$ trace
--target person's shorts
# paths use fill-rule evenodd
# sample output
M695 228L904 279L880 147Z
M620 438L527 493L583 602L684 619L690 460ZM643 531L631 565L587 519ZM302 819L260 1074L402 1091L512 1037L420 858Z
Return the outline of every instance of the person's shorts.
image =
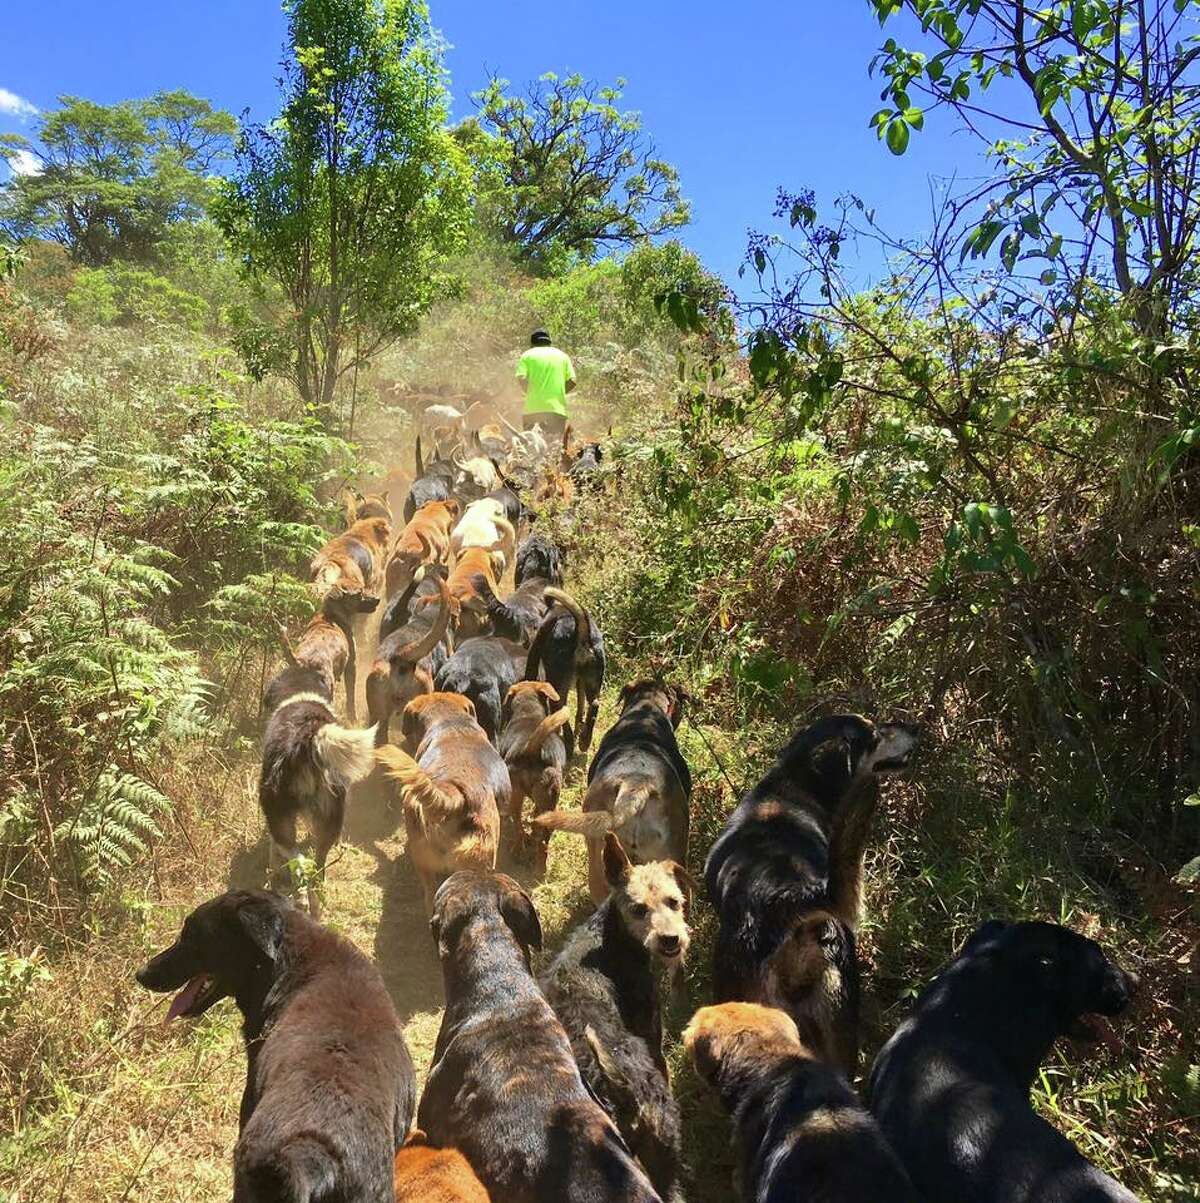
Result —
M536 425L540 425L543 431L548 437L561 438L565 431L568 420L565 416L550 412L537 412L523 414L522 425L523 430L530 430Z

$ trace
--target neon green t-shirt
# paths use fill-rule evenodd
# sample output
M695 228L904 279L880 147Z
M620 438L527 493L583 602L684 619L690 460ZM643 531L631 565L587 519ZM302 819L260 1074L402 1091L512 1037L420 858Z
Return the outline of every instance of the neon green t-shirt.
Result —
M516 378L528 382L523 413L552 413L567 417L568 413L566 401L566 383L576 379L574 368L567 354L556 347L543 345L531 347L524 352L517 365Z

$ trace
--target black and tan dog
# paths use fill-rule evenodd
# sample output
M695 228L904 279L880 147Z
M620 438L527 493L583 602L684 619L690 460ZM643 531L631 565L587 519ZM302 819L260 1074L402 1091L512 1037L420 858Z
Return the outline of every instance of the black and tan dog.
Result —
M502 874L461 872L450 877L436 892L431 925L442 962L446 1007L419 1113L420 1125L434 1144L461 1149L494 1199L510 1203L652 1203L659 1198L625 1146L614 1123L586 1090L564 1029L529 971L529 949L540 949L543 935L533 903L517 882Z
M503 601L482 577L474 584L484 602L493 633L529 647L545 619L549 604L545 595L547 589L560 587L563 579L562 556L555 544L547 537L535 532L518 546L515 559L515 590Z
M506 639L489 635L473 637L458 643L454 652L439 669L435 677L435 690L458 693L470 698L474 704L477 718L490 740L495 744L501 723L503 703L513 685L523 677L528 652L524 646Z
M587 788L580 811L556 810L535 818L535 823L551 830L562 830L584 835L588 844L590 891L597 904L609 893L603 863L604 838L614 831L635 863L668 860L686 863L692 783L689 768L679 749L674 733L683 713L684 697L682 690L661 681L643 680L626 686L621 695L622 714L605 735L589 767Z
M715 1089L732 1118L739 1146L741 1198L756 1203L916 1203L918 1197L896 1155L843 1076L806 1049L791 1018L781 1010L748 1003L728 1003L698 1010L684 1034L684 1043L700 1076ZM928 1198L948 1201L965 1196L936 1194Z
M415 458L415 477L406 495L402 510L404 521L409 522L421 507L431 502L443 502L453 498L453 483L456 470L452 462L435 457L427 463L423 462L421 439L419 434L416 439Z
M526 673L529 679L537 679L540 675L552 684L566 705L571 687L576 689L575 733L580 750L586 752L590 746L606 670L606 656L602 633L591 614L568 594L552 586L543 590L543 597L552 604L531 645Z
M912 1016L903 1022L875 1059L870 1080L871 1108L924 1198L993 1203L1136 1203L1132 1193L1084 1159L1071 1142L1031 1109L1029 1091L1054 1041L1064 1035L1092 1038L1099 1016L1119 1015L1130 1002L1136 981L1110 961L1097 943L1053 923L993 921L983 924L917 1000Z
M284 698L271 715L263 739L258 796L270 838L269 867L273 881L283 865L299 856L298 821L302 816L310 829L318 878L323 880L328 853L342 835L348 787L368 777L374 765L375 730L342 727L324 692L301 692ZM308 883L308 907L315 918L320 914L319 883Z
M178 990L166 1018L197 1017L221 999L232 996L242 1013L248 1071L239 1114L239 1137L234 1153L234 1200L239 1203L337 1199L392 1203L394 1158L409 1129L415 1105L415 1074L397 1015L377 969L351 943L318 925L277 895L262 891L229 892L200 906L185 919L177 942L148 962L136 975L143 987L162 992Z
M800 731L782 751L765 777L743 798L710 851L705 865L706 888L721 923L713 951L716 1001L749 1001L784 1008L796 1023L805 1045L850 1074L858 1062L858 964L855 939L859 911L864 848L877 800L876 779L905 768L918 740L915 728L899 723L874 724L854 714L824 718Z
M431 909L435 891L442 880L457 869L494 869L499 845L500 813L508 811L511 788L507 768L476 720L475 708L470 699L458 693L434 692L413 700L405 709L402 722L406 742L415 755L390 747L380 747L376 754L387 775L397 781L404 810L408 852L423 886L427 909Z
M497 748L508 766L512 788L510 815L514 829L514 848L518 856L524 855L528 842L522 813L525 799L532 800L534 816L557 809L573 745L567 710L560 707L557 693L548 682L523 680L511 685L503 704ZM533 831L534 858L539 872L545 871L550 832L545 826L534 826Z
M681 1118L670 1087L662 1043L661 1005L655 968L663 967L673 975L683 962L691 938L686 917L694 884L682 866L670 861L633 866L614 834L608 834L604 848L604 865L611 893L591 917L575 930L540 981L544 992L566 1030L585 1083L616 1122L630 1149L663 1199L677 1198L681 1151Z
M436 596L428 595L414 606L414 613L408 621L381 641L366 683L366 699L370 720L375 725L376 745L387 744L392 716L403 711L412 699L433 692L434 676L449 655L448 627L452 610L452 602L447 582L439 576L433 577Z
M378 603L373 599L345 594L336 587L325 596L318 612L309 623L294 649L284 627L280 627L282 648L290 669L302 675L298 678L287 670L269 684L264 696L263 710L269 714L290 694L298 692L318 692L332 702L335 682L340 678L344 680L346 713L352 722L356 716L356 656L352 624L355 615L372 612ZM319 682L302 689L289 688L289 681L299 679Z

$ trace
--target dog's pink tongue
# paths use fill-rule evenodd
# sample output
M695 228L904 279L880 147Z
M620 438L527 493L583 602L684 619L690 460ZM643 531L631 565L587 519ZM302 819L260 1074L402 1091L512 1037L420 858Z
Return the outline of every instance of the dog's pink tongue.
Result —
M197 1000L207 981L206 975L199 975L189 981L185 987L173 998L166 1017L167 1022L186 1013Z

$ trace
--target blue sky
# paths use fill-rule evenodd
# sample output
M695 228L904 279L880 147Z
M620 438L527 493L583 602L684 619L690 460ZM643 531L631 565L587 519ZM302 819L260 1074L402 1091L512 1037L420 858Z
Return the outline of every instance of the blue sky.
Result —
M883 37L864 0L694 0L556 0L431 0L432 18L448 42L456 116L471 111L469 96L493 71L521 83L547 70L574 71L606 81L626 77L625 105L640 112L662 155L679 167L685 193L693 202L694 222L680 237L728 280L735 282L749 227L768 227L777 186L814 189L822 206L844 191L857 192L894 231L913 234L929 225L929 178L982 173L977 145L933 121L901 160L889 154L866 123L878 104L879 85L867 77L867 64ZM6 51L0 61L0 131L30 132L30 118L13 114L7 92L45 109L65 92L107 102L181 86L231 110L268 118L274 111L284 25L279 5L268 0L207 0L203 5L144 0L48 0L10 6L4 20ZM863 250L863 279L878 265L871 251Z

